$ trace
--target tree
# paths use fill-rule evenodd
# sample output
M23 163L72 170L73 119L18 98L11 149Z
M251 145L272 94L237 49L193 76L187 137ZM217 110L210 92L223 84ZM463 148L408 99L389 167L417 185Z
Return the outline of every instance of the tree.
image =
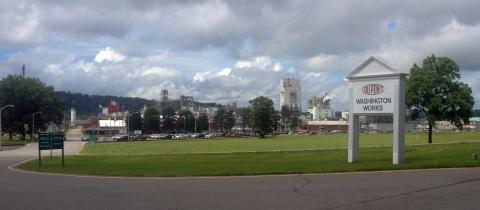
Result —
M188 110L182 110L178 115L177 121L176 124L177 124L176 128L177 132L193 132L195 122L192 113Z
M201 113L198 119L197 124L197 131L200 132L208 131L208 118L207 114L203 113Z
M246 127L250 128L251 122L251 109L248 107L244 108L240 108L240 116L242 120L242 127L244 133L246 128Z
M264 138L267 133L272 133L274 121L273 117L275 113L273 106L273 101L267 97L261 96L249 101L251 107L252 127L255 132L259 134L260 138Z
M275 111L273 117L273 126L272 128L274 131L278 131L278 127L280 126L281 122L281 115L279 111Z
M281 108L280 114L281 116L281 122L282 130L284 130L286 129L290 131L294 130L298 127L299 123L298 116L300 115L300 111L297 109L292 109L288 106L287 105L283 105Z
M62 124L63 118L64 102L55 96L53 87L47 86L37 78L24 78L19 75L9 75L1 80L0 81L0 107L10 104L14 105L14 108L7 111L2 112L3 118L2 125L4 130L5 130L10 134L16 133L24 135L24 125L27 124L32 128L32 114L41 110L41 114L35 115L35 129L45 129L48 122L52 122L58 124Z
M432 144L432 128L436 120L448 120L453 123L460 129L462 129L462 123L468 123L468 119L472 116L472 110L474 103L471 89L465 84L459 81L460 77L459 68L455 62L447 57L437 57L434 55L424 58L422 67L415 64L413 66L406 84L407 100L407 104L412 110L412 116L416 116L418 113L422 113L426 116L428 123L428 127L429 133L428 142Z
M218 130L218 129L223 132L225 119L225 113L226 111L224 107L219 107L216 113L215 112L214 120L216 129Z
M223 132L224 131L230 131L233 127L235 124L235 117L232 110L228 109L227 109L224 107L219 107L219 108L215 114L214 119L217 130L218 129Z
M289 106L287 105L283 105L281 108L280 114L281 116L281 123L282 131L288 130L290 123L291 117L293 113Z
M160 113L153 107L149 107L145 110L144 117L144 123L145 131L148 133L155 133L159 132L160 128Z
M235 124L235 117L232 110L228 109L224 114L224 127L226 131L231 131L233 127Z
M175 110L171 107L169 106L162 110L161 116L162 114L161 125L161 131L165 133L170 133L174 131L176 126L176 118Z
M144 126L144 121L139 112L134 112L130 115L129 116L127 122L129 130L129 132L137 130L143 130Z
M289 120L289 124L290 130L296 131L299 126L300 122L299 124L299 118L298 118L300 115L301 114L299 110L298 109L294 109L293 108L292 113Z

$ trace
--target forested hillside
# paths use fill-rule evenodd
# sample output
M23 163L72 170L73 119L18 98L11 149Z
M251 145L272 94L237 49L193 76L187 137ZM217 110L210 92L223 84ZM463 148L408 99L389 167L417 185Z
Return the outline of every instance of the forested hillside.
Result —
M99 105L105 107L109 104L111 100L117 101L121 106L123 110L137 110L142 109L144 105L148 106L152 106L155 104L154 100L149 100L142 98L134 97L136 98L130 97L106 96L96 95L90 95L78 93L75 93L60 91L55 92L56 96L60 98L65 101L65 106L68 110L73 107L77 109L77 115L82 116L87 116L96 114L101 112Z

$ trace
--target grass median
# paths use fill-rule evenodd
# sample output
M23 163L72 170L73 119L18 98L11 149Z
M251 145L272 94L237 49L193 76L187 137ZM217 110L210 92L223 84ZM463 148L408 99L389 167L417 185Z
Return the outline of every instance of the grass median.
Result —
M351 164L347 163L347 149L310 150L306 151L260 152L250 152L207 154L161 154L139 155L88 155L66 156L65 161L65 166L61 167L61 161L59 157L42 159L42 166L39 166L36 159L19 165L19 169L57 173L114 176L165 177L194 176L254 175L267 174L286 174L311 173L366 171L411 169L426 168L471 167L480 166L480 160L471 159L472 154L480 154L480 143L457 143L453 144L423 145L411 145L405 147L405 164L392 165L392 147L373 147L360 149L360 162Z
M238 138L203 140L182 140L134 142L111 143L101 144L87 144L81 154L100 155L136 155L159 154L181 154L204 153L227 153L250 152L292 151L347 148L348 135L344 134L338 134L336 135L287 136L277 136L264 139L252 138ZM443 132L441 133L434 133L434 143L439 143L480 142L480 133L472 132ZM361 134L360 139L360 147L392 146L392 133L388 134ZM407 133L406 138L406 145L427 144L428 133Z

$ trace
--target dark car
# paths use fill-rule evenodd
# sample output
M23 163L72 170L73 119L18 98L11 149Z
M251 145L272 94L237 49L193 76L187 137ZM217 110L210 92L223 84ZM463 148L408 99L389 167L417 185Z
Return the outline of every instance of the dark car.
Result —
M159 139L164 139L169 140L173 138L173 135L171 134L160 134Z
M147 136L143 135L131 135L130 138L130 140L138 141L141 140L146 140L147 138Z
M205 134L201 133L196 133L192 135L192 138L205 138Z
M128 140L128 135L116 135L112 137L112 140L119 141L124 141Z

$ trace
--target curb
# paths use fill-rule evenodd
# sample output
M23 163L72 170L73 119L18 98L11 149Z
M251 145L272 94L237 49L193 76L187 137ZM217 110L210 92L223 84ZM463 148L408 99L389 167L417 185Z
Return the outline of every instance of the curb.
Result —
M29 161L36 159L35 157L29 159L18 162L7 167L9 170L15 172L37 175L60 176L69 177L86 178L109 179L120 179L143 180L174 180L197 179L220 179L243 178L254 178L277 177L304 176L312 176L335 175L367 174L387 173L402 172L430 171L453 170L480 170L480 167L467 167L445 168L437 168L415 169L386 170L384 171L365 171L343 172L312 173L298 174L276 174L254 175L245 175L223 176L197 176L175 177L150 177L128 176L111 176L93 175L71 174L44 172L32 171L20 169L17 166Z

